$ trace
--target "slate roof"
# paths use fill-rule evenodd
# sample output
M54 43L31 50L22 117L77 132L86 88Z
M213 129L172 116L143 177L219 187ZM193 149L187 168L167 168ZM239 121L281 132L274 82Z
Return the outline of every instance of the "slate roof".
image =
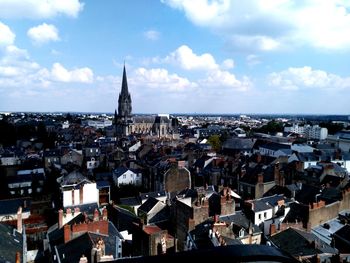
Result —
M278 201L281 200L285 199L286 198L282 195L273 195L275 196L262 197L264 198L257 199L252 202L254 204L254 208L253 211L258 212L267 210L272 208L273 207L277 206Z
M20 252L21 254L21 262L23 262L22 260L23 248L23 239L22 234L18 233L15 229L10 226L0 223L0 263L2 263L15 262L16 256L16 252Z
M345 240L350 244L350 225L346 224L348 225L345 225L337 231L334 234L340 237Z
M90 182L83 174L75 170L75 171L72 172L64 176L62 181L60 186L71 185L79 184L85 181L88 182Z
M265 143L260 145L259 148L263 148L275 151L282 149L289 149L292 147L289 145L283 144L272 142L267 142Z
M31 204L31 198L15 198L17 199L12 199L0 200L0 215L5 215L16 214L20 205L22 208L22 213L31 211L30 210ZM23 204L26 203L26 205Z
M152 192L142 193L140 195L141 200L148 199L146 198L153 197L155 198L160 197L164 197L166 196L166 192L164 191L160 191L156 192Z
M133 213L121 207L114 205L115 206L109 205L108 207L107 205L109 221L110 219L119 231L123 231L126 230L130 231L134 228L134 224L138 224L140 223L140 219Z
M291 228L289 228L270 237L270 238L274 244L283 250L294 256L298 256L300 255L305 256L326 253L336 254L337 250L329 246L321 240L314 235L314 234Z
M96 184L97 189L100 189L110 187L110 183L107 181L97 181Z
M118 178L128 171L129 169L123 166L118 168L117 167L114 171L113 169L113 176L116 176Z
M134 206L141 205L141 201L140 198L136 197L127 197L125 198L120 198L120 203L121 205Z
M157 214L152 217L149 221L150 224L155 224L163 222L169 220L170 216L170 208L169 206L165 206L164 208L160 210Z
M122 237L113 224L114 223L109 222L108 227L108 236L96 233L87 232L80 236L71 240L65 244L60 244L57 248L62 263L79 262L81 255L84 254L89 260L91 257L91 251L92 247L96 244L96 242L99 238L103 239L105 246L105 255L116 255L116 235L121 239Z
M219 217L220 221L222 221L226 223L230 223L233 222L233 223L242 227L246 229L250 228L249 227L249 220L242 211L237 211L236 213L231 215L227 215L221 216Z
M255 139L249 139L235 138L231 138L224 142L223 147L224 149L237 150L248 150L248 151L252 150L253 147L255 142Z
M147 199L148 200L144 202L138 209L138 211L141 211L147 214L159 201L160 203L160 201L152 197L151 197Z

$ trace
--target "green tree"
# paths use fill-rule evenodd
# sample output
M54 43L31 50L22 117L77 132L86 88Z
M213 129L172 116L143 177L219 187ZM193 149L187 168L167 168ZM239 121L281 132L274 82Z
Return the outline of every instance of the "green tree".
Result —
M218 135L213 135L208 138L208 142L216 152L217 152L221 150L221 143L220 136Z

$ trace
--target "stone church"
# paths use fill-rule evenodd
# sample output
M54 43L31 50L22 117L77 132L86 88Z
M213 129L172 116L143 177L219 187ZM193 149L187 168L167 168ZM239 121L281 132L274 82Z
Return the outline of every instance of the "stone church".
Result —
M118 136L127 136L131 134L146 134L159 137L168 137L178 133L178 120L175 118L173 118L166 114L153 115L147 116L132 116L132 103L131 96L128 90L128 86L126 72L124 65L123 72L121 91L119 94L118 103L118 110L119 111L115 110L115 118L116 132Z

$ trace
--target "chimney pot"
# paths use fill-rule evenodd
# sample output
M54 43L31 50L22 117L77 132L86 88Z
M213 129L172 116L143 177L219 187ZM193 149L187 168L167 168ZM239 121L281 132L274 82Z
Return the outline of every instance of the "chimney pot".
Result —
M93 220L95 221L99 221L99 213L97 209L95 209L94 214Z
M63 225L63 210L61 209L57 212L59 213L59 217L58 221L59 227L60 229Z
M17 216L17 231L20 233L22 233L23 229L22 214L22 208L21 205L18 209Z

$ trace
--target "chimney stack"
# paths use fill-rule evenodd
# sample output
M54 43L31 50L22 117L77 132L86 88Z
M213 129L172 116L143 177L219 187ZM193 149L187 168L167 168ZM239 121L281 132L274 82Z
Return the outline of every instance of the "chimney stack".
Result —
M58 212L59 216L58 221L58 225L60 229L63 225L63 211L61 208Z
M272 235L276 233L276 225L273 223L271 223L270 226L270 235Z
M20 252L16 252L16 256L15 261L17 263L21 263L21 261Z
M102 211L102 219L106 221L107 219L108 221L108 212L105 206Z
M93 219L95 221L99 221L99 213L97 209L95 209Z
M22 218L22 209L21 205L18 209L17 216L17 231L20 233L22 233L23 229L22 223L23 225Z

